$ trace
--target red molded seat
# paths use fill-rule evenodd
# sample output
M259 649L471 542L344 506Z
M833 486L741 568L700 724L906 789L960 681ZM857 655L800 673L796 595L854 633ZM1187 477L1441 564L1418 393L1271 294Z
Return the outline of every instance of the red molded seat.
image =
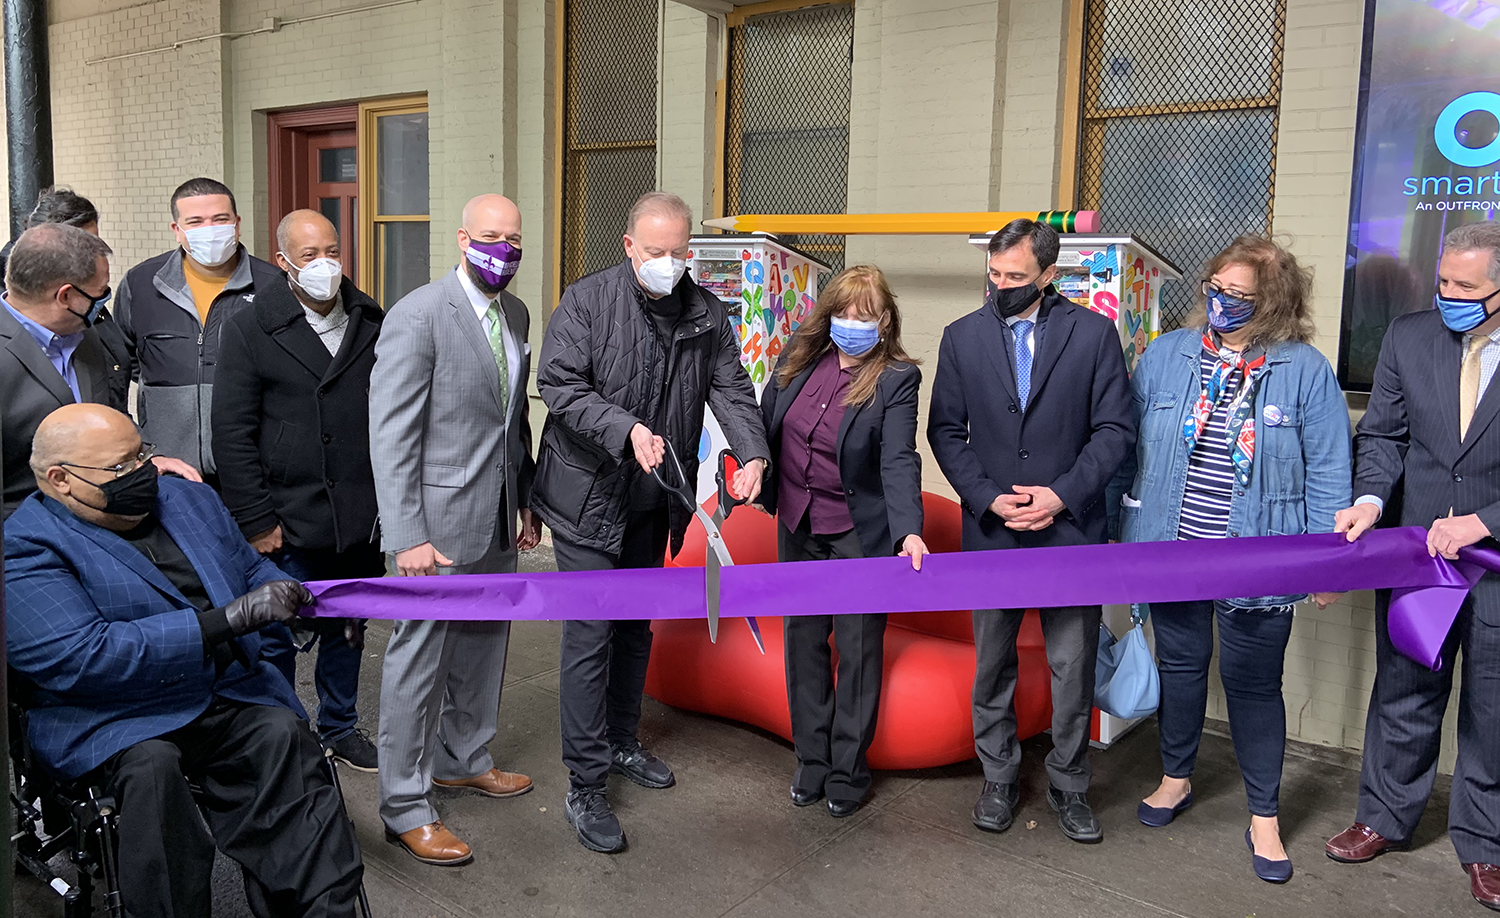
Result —
M885 642L884 676L877 734L868 755L871 766L883 769L931 768L974 757L971 699L975 662L970 611L909 613L890 615ZM656 621L652 658L646 686L647 693L667 704L755 725L790 740L791 732L785 685L782 621L778 618L760 620L767 653L759 653L745 623L734 619L721 622L718 644L710 643L703 621ZM1024 740L1051 725L1050 678L1037 611L1029 611L1018 640L1019 682L1015 697L1019 734ZM776 523L771 517L742 507L723 525L724 538L737 565L776 561ZM924 540L933 552L960 550L961 508L951 500L924 492ZM691 526L674 566L702 566L706 540L700 526Z

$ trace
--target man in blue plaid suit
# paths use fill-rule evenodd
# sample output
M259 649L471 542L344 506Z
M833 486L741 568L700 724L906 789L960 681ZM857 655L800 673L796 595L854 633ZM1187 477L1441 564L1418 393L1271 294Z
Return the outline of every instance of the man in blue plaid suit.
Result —
M39 763L61 778L103 787L119 804L121 894L127 913L137 915L208 915L214 846L241 864L252 909L258 916L352 916L362 871L359 849L298 698L280 672L261 658L259 628L291 620L313 597L248 545L217 495L205 485L158 477L131 419L103 405L75 404L57 409L42 422L33 440L31 463L40 490L24 500L5 525L7 644L10 664L24 681L27 733ZM202 815L189 789L188 776L201 788Z

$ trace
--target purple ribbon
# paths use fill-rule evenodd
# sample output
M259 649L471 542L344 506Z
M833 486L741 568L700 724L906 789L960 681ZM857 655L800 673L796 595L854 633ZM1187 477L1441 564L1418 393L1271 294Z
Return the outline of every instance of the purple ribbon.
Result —
M1437 671L1441 666L1441 650L1470 588L1487 572L1500 572L1500 551L1469 547L1456 563L1427 555L1425 529L1374 530L1352 545L1339 534L1180 541L935 554L924 558L922 572L912 571L909 560L900 557L734 566L721 570L721 617L880 613L1164 602L1393 588L1389 617L1390 640L1403 654ZM420 620L617 620L706 618L705 581L701 567L654 570L529 573L322 581L307 584L319 602L308 610L317 616Z

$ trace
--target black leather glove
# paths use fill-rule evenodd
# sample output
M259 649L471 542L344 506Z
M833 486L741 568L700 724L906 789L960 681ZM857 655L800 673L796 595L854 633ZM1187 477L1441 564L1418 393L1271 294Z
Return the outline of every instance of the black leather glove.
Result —
M365 645L364 632L365 624L363 619L344 619L344 637L349 646L355 650L363 649Z
M301 606L313 604L315 600L311 593L299 582L291 580L269 582L230 602L223 608L230 629L235 636L244 635L273 623L287 623L294 620Z

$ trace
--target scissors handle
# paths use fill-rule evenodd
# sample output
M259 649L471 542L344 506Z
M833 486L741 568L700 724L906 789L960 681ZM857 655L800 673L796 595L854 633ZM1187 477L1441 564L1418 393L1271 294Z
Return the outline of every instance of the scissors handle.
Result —
M742 467L742 463L733 449L725 448L718 456L716 475L719 514L722 519L727 519L735 507L745 504L746 500L732 495L731 486L734 477Z
M685 473L670 439L663 437L665 459L650 471L661 487L681 501L690 512L695 512L698 508L696 500L696 491L692 483L687 481ZM667 475L662 475L665 468Z

